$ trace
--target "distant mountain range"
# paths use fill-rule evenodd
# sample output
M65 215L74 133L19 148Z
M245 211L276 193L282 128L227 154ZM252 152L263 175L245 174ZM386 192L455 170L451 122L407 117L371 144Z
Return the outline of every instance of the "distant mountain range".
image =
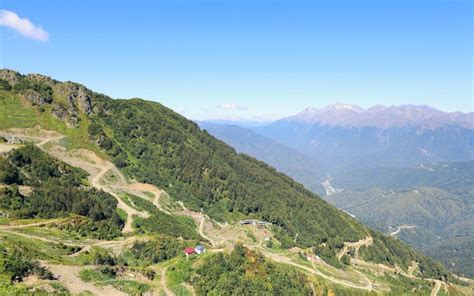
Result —
M468 113L456 112L448 113L426 105L404 105L387 107L382 105L378 105L365 109L355 105L339 104L329 105L322 109L308 108L297 114L281 120L286 121L292 121L331 126L350 127L374 127L382 129L384 128L405 127L432 128L437 128L445 126L458 126L471 129L474 129L474 112Z
M357 106L341 104L334 104L321 109L307 108L302 112L264 126L253 128L253 130L264 136L271 138L310 156L332 168L353 168L394 166L407 167L432 162L470 160L474 159L474 113L463 113L459 112L447 113L428 106L405 105L388 107L382 106L375 106L365 110Z

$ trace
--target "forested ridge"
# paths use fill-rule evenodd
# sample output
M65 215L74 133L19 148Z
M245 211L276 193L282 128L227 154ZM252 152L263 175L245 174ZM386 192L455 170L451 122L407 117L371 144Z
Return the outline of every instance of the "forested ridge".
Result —
M345 241L355 241L364 237L367 230L358 222L334 208L293 180L265 164L243 154L237 154L232 148L199 129L197 125L158 103L136 99L130 100L108 100L102 100L102 111L99 116L92 116L93 122L89 128L93 139L97 139L113 160L129 177L164 188L176 199L181 200L194 209L203 209L218 220L226 219L228 213L237 213L256 217L272 223L284 231L279 231L281 240L288 246L295 245L307 247L338 237Z

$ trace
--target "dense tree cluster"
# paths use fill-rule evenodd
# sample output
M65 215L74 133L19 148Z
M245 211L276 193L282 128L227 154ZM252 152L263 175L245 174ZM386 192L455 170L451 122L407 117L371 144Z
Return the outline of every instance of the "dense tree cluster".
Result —
M196 231L196 226L194 222L188 218L184 217L180 217L175 215L169 215L161 212L150 215L151 216L147 218L143 218L137 217L134 221L134 226L140 231L148 233L159 234L163 234L174 237L178 237L186 239L199 239L200 237Z
M251 251L238 244L235 248L232 253L228 254L219 253L206 259L203 265L196 270L197 275L191 279L198 295L312 295L312 290L309 284L307 277L301 272L268 262L262 256Z
M3 161L4 165L8 167L10 171L17 167L19 178L10 182L4 181L8 184L15 183L25 185L36 186L54 180L54 183L60 185L75 187L82 185L82 182L87 175L87 173L81 169L75 168L48 155L32 144L27 144L27 145L10 153L7 160L0 161L0 166Z
M197 241L188 241L180 240L162 235L161 235L149 241L141 241L135 242L132 246L129 251L130 257L140 264L145 266L159 263L173 258L181 254L182 254L182 250L186 247L195 245Z
M3 158L0 157L0 183L8 184L21 183L19 176L19 172L18 171L13 164L10 163L7 159Z
M196 226L195 221L188 217L168 214L161 211L151 202L142 198L132 195L128 195L127 198L133 203L134 207L141 211L148 212L151 217L145 218L136 217L134 220L134 225L138 230L140 232L144 232L158 234L164 234L173 237L178 237L188 239L198 239L200 237L196 231Z
M315 246L313 249L316 255L322 258L328 263L336 267L342 268L344 265L339 260L337 257L337 253L344 247L344 242L339 238L335 238L337 239L332 240L329 242ZM345 260L347 260L346 257Z

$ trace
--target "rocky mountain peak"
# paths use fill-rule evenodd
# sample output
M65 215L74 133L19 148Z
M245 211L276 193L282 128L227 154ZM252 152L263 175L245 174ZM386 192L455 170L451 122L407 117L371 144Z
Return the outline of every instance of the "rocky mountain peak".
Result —
M356 105L345 104L341 103L336 103L334 104L328 105L322 110L325 111L347 111L358 112L362 112L365 110L360 107Z
M21 75L16 71L8 69L1 69L0 72L0 79L3 79L7 81L10 85L14 85L20 81Z
M466 128L474 129L474 112L468 113L456 112L450 113L441 111L433 107L425 105L404 105L387 107L382 105L376 105L365 110L359 106L339 103L329 105L322 109L308 108L297 114L282 120L297 121L310 124L319 124L332 126L355 127L373 127L382 128L411 126L421 128L435 128L450 125L455 125Z

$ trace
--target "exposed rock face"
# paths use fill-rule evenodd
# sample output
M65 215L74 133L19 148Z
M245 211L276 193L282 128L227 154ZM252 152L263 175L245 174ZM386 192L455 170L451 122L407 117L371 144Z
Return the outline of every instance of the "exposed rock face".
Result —
M68 114L67 110L63 106L58 104L54 104L51 111L52 116L62 121L63 121L67 120Z
M33 90L29 89L23 93L23 95L32 105L37 106L43 107L44 105L49 104L52 102L50 99L43 96L39 93Z
M76 126L79 121L78 115L75 98L73 96L69 95L67 98L68 106L67 110L69 117L69 124L73 126Z
M71 82L66 82L55 85L54 89L56 93L60 96L65 98L68 103L69 107L68 109L73 109L76 111L76 115L79 113L84 113L88 116L94 112L93 107L93 93L89 90L83 86L79 84Z
M1 69L0 72L0 79L3 79L9 82L12 86L19 82L21 75L17 72L12 70L6 69Z
M85 113L85 114L89 115L94 112L93 111L92 98L92 92L80 85L71 83L66 83L68 86L68 100L72 102L76 102L81 112Z

